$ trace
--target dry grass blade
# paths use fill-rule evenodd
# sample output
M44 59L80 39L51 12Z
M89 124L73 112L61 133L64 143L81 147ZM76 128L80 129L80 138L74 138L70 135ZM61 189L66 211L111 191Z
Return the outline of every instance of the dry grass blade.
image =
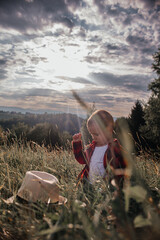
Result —
M72 93L74 97L77 101L87 112L91 113L92 111L92 110L82 99L73 89L72 92Z

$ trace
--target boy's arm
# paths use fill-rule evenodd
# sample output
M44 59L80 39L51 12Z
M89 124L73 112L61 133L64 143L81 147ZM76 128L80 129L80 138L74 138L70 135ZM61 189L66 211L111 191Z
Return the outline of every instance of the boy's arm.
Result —
M84 152L83 151L82 143L81 138L81 134L79 133L80 134L75 134L73 137L72 146L74 155L77 161L81 164L86 164L86 157Z

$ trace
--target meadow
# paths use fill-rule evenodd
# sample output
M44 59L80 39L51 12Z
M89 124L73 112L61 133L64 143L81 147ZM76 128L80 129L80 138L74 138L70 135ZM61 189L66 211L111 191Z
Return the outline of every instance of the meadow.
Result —
M149 153L141 153L138 157L134 155L129 156L132 167L132 173L129 178L126 185L122 191L121 196L114 196L114 194L108 187L107 183L102 181L98 182L94 190L94 197L91 201L91 197L84 192L81 184L77 185L77 177L79 172L83 166L77 163L72 152L70 141L66 149L60 148L48 149L47 147L15 140L10 144L3 143L0 147L0 215L0 240L27 240L25 239L43 240L61 239L65 240L74 239L78 240L86 239L90 240L109 239L127 239L125 240L136 239L156 240L160 239L160 182L159 175L160 165L157 159ZM24 203L16 201L9 205L5 200L11 196L16 194L21 184L27 170L38 170L47 172L56 176L60 183L60 194L68 199L67 203L64 205L37 203Z

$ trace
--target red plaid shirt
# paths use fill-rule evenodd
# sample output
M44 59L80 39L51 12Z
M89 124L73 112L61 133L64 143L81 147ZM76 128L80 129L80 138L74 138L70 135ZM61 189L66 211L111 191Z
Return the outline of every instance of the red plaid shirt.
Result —
M108 147L104 155L103 164L103 165L107 172L107 167L108 163L110 165L112 169L122 169L126 168L126 163L122 155L122 148L119 144L117 140L118 139L114 139L113 143L110 143L109 142ZM88 146L85 151L83 151L82 142L80 141L76 142L72 142L73 150L76 160L81 164L85 164L85 166L78 176L78 178L82 180L84 176L87 178L88 178L89 173L89 169L91 157L93 153L96 146L96 142L94 141L90 144ZM123 177L123 175L119 174L120 175L115 175L114 178L119 182Z

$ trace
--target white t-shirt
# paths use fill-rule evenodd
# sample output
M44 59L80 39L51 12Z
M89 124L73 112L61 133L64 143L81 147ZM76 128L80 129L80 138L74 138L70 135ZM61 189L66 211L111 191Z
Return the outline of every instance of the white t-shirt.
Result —
M95 184L94 183L96 179L98 175L99 176L103 178L105 176L106 172L106 171L103 164L104 155L108 147L108 145L103 145L105 146L95 147L93 154L91 158L89 170L89 181L91 184Z

